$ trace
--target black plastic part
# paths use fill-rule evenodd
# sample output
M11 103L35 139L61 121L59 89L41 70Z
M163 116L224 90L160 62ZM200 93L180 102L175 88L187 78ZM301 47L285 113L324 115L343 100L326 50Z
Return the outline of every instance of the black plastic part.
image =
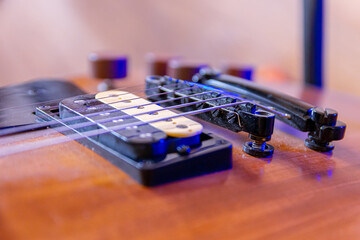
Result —
M232 167L232 147L229 142L211 133L205 131L200 135L199 144L191 146L187 145L189 139L178 139L166 138L166 143L169 147L168 150L162 158L147 158L143 155L139 155L139 151L143 151L137 148L136 144L130 143L121 147L112 144L108 144L100 139L100 136L92 137L86 137L75 140L102 156L114 165L118 167L139 183L146 186L154 186L167 183L178 180L206 174L229 169ZM48 121L57 119L60 124L67 125L61 122L60 116L52 114L59 108L56 105L46 109L38 108L36 113L38 117L44 121ZM122 153L127 149L127 152L136 152L138 157L137 159L132 158ZM61 133L68 135L73 134L79 129L72 129L70 124L69 129ZM62 101L62 111L60 108L60 114L66 114L63 111L71 111L71 109L64 110L65 102L69 103L70 99ZM82 97L92 99L93 98L90 94ZM125 142L120 137L116 143Z
M277 116L278 119L301 131L309 131L314 129L314 122L310 120L309 112L314 106L291 96L267 88L257 84L238 77L219 73L211 69L202 69L201 73L193 77L200 83L223 89L227 91L239 94L243 97L260 103L264 105L272 107L279 111L290 115L290 119Z
M316 151L325 152L331 151L334 147L330 143L331 141L340 140L345 136L346 124L340 121L337 121L337 111L330 109L324 109L317 107L285 94L271 90L240 78L220 73L208 68L206 69L202 69L199 74L193 76L193 81L198 82L239 94L243 97L250 100L257 101L264 105L271 107L280 112L287 114L291 118L287 118L280 116L275 116L280 120L295 128L305 132L309 132L309 137L305 143L306 146Z
M331 141L340 140L344 138L346 128L346 124L342 122L337 120L338 113L335 110L327 108L325 110L319 107L315 107L310 110L310 118L314 121L316 128L315 130L310 132L307 139L305 141L305 145L311 149L316 151L323 152L329 152L334 149L334 145L330 143Z
M139 120L106 104L104 104L98 100L94 99L94 95L83 95L66 99L60 102L59 107L59 112L61 119L73 118L77 117L75 121L71 121L70 124L89 123L94 123L88 126L75 129L80 133L102 128L108 132L90 137L114 150L120 152L124 155L138 161L145 159L160 160L165 158L167 151L167 143L171 141L164 141L167 137L164 132L150 125L144 125L133 128L129 128L115 131L113 130L109 130L111 127L129 124L139 121ZM194 139L186 139L194 144L198 144L200 140ZM109 121L106 119L120 119L123 121ZM101 114L102 112L106 112L106 114Z
M250 142L245 142L243 145L243 151L248 154L252 156L260 158L264 158L272 156L274 149L274 148L272 145L264 143L264 145L263 149L255 147L254 146L254 142L248 141Z
M180 100L169 101L163 104L165 106L170 106L184 103L201 101L218 97L225 97L220 99L214 100L197 104L193 104L187 107L179 108L177 110L187 112L195 110L204 109L211 107L220 106L231 103L237 102L241 103L243 100L239 98L239 95L196 83L187 82L182 80L176 80L166 76L162 77L158 76L150 76L146 78L147 89L146 93L151 101L158 101L180 97L184 97L188 96L188 98ZM210 111L195 115L195 116L199 118L230 130L236 132L244 131L257 138L263 139L263 141L269 141L273 132L275 118L274 114L263 110L257 107L256 103L252 102L247 102L231 107L226 107L218 109L214 111ZM191 95L212 91L212 93L193 96ZM169 92L169 94L156 95L157 94ZM272 154L273 151L269 151L264 154Z
M211 107L224 105L229 103L238 102L242 102L237 99L238 95L231 95L231 93L199 84L193 83L188 83L181 80L173 80L168 77L163 77L161 81L159 79L152 77L147 77L147 89L151 89L146 92L147 95L154 95L160 93L168 92L169 94L154 96L148 99L152 101L157 101L179 97L189 96L189 97L180 101L176 100L167 102L162 105L166 106L170 106L190 102L195 102L218 97L225 97L217 100L210 100L204 103L194 104L190 106L177 109L186 112L194 110L205 109ZM255 103L250 102L231 107L225 107L214 111L210 111L195 115L197 117L235 132L244 131L253 135L270 139L273 131L275 115L257 108ZM195 96L191 96L191 95L210 91L212 89L213 93ZM174 81L176 81L180 84L174 86ZM186 89L192 87L190 90ZM157 86L161 88L155 88Z
M309 138L305 139L305 145L309 148L315 151L322 152L329 152L333 150L334 149L334 145L331 143L320 143L313 139Z
M18 85L0 88L0 129L11 128L15 128L20 126L29 125L33 126L33 129L27 128L28 130L38 129L37 117L34 115L36 107L43 105L54 105L58 104L60 100L69 97L84 94L84 92L73 84L65 80L59 79L40 79L34 81Z

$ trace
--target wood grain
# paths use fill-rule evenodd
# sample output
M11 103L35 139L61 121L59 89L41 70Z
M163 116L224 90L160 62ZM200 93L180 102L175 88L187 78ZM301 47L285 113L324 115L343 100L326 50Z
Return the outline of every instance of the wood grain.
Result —
M244 133L236 134L203 122L208 129L234 142L234 164L233 169L151 188L141 186L104 159L76 142L71 142L0 158L0 239L214 239L360 239L360 144L358 140L360 132L360 113L353 108L360 104L360 99L353 98L333 92L321 92L315 89L302 90L296 86L271 86L312 101L318 105L331 107L339 111L340 119L349 125L344 140L337 142L333 154L318 153L305 148L302 134L295 131L292 135L286 126L279 123L271 141L276 150L273 157L269 159L257 159L244 154L240 147L247 137ZM91 90L95 89L95 82L84 78L78 78L73 81ZM138 77L138 81L128 80L119 83L120 86L129 86L142 82ZM39 139L39 133L28 133ZM1 144L12 139L3 139Z

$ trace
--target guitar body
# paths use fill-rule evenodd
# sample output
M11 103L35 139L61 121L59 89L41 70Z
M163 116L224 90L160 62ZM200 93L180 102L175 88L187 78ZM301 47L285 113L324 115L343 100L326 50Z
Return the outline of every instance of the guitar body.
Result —
M244 153L241 147L247 139L247 133L235 133L198 119L205 127L233 144L233 165L232 169L149 188L139 184L118 168L99 155L77 142L73 141L6 156L0 158L0 239L204 239L360 239L360 114L358 108L360 100L343 95L309 89L303 94L291 90L297 89L285 85L282 89L315 105L332 107L339 110L342 120L348 124L348 130L344 139L336 143L335 150L331 153L319 153L304 147L304 134L293 130L283 124L277 124L270 143L276 148L273 157L264 159L253 157ZM16 141L24 139L24 144L62 135L55 130L38 130L0 138L1 146L11 146ZM86 91L94 91L97 83L85 78L77 78L72 81ZM120 86L131 86L143 83L143 78L121 81Z

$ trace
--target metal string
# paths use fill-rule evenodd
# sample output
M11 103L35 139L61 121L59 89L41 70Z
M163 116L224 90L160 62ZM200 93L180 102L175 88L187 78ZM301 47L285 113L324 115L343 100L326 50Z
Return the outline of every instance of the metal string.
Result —
M252 102L250 101L241 101L243 102L238 102L226 104L218 106L211 107L203 109L195 110L188 112L180 113L176 115L148 121L145 122L139 121L140 123L136 122L123 125L119 126L109 127L106 129L100 129L90 130L86 132L79 132L69 126L69 128L77 133L66 135L58 136L51 140L47 139L23 144L18 144L14 146L8 146L0 148L0 157L25 151L31 150L56 144L63 143L73 140L77 140L101 134L108 133L111 131L117 131L122 130L128 128L136 127L157 122L180 117L194 115L214 110L222 108L229 107L237 105ZM61 124L64 124L60 120L56 120Z
M111 118L106 118L99 121L94 121L90 119L88 119L92 122L88 122L69 124L65 124L65 122L61 120L54 120L58 124L60 121L63 126L56 127L52 128L60 132L62 131L66 131L71 126L72 129L78 129L83 127L87 127L96 125L112 121L117 121L121 119L125 119L130 118L141 115L149 114L166 110L180 108L200 103L204 103L208 101L211 101L223 98L226 98L226 96L222 96L222 97L211 98L205 100L176 105L169 107L161 109L138 113L138 114L113 117ZM188 98L190 97L186 96L185 97L173 98L165 100L159 101L156 103L161 103ZM151 105L155 103L153 102L145 104L132 106L119 109L120 110L122 110L134 108L141 106ZM200 94L195 94L198 95L202 95L206 93L198 93ZM78 116L82 119L84 118L83 115L82 116ZM102 125L102 127L106 127ZM140 122L142 121L137 121Z
M161 111L173 109L185 107L201 103L204 103L210 101L218 100L224 98L228 97L226 96L222 96L220 97L212 98L204 100L193 102L182 104L175 105L168 107L156 110L146 111L148 112L143 112L131 115L118 116L114 117L106 118L92 122L88 122L78 123L67 125L62 127L54 128L55 129L59 131L64 131L68 129L67 126L71 126L72 129L78 129L80 128L92 126L109 122L113 121L117 121L134 117L147 114L152 114L156 112L161 112ZM149 103L147 104L129 107L124 108L118 110L124 110L134 108L141 106L151 105L155 103ZM172 101L175 99L168 99ZM82 119L84 118L83 116Z
M26 131L34 129L34 126L30 125L23 125L25 126L21 126L14 128L9 128L1 130L0 131L0 136L2 136L17 133ZM169 94L174 93L180 91L187 90L195 88L200 88L199 86L195 85L195 86L187 88L172 90L174 91L160 93L146 96L147 98L152 97ZM114 109L110 110L101 112L87 114L84 116L88 116L90 117L108 113L117 112L121 110L119 109ZM49 126L56 123L56 121L48 121L46 122L37 124L35 127L38 128L48 127ZM137 97L133 98L124 100L116 101L108 103L104 103L97 105L98 107L115 103L118 103L126 101L139 99L143 97ZM72 117L64 119L64 122L68 122L81 119L83 117L79 116L74 116L76 117ZM161 86L157 87L152 89L156 89L164 86ZM123 95L128 94L132 94L130 93L124 93ZM109 96L105 98L109 98L112 96ZM180 84L184 84L186 83L182 83Z
M150 114L154 112L171 109L184 107L187 106L198 103L214 100L217 98L213 99L209 99L201 101L191 102L191 104L176 105L155 111L154 110L133 115L127 115L119 117L120 116L110 118L106 118L99 121L93 122L76 123L70 124L65 125L65 123L69 122L69 119L83 119L86 117L91 117L91 114L82 114L78 116L69 118L61 119L61 121L64 125L65 126L57 127L52 128L60 132L63 131L67 130L67 126L71 126L74 128L79 128L86 127L117 120L129 118L140 115L146 114ZM207 91L209 92L204 92L187 96L162 100L154 102L150 102L146 104L138 105L111 110L111 111L116 112L129 109L141 107L149 105L159 104L174 101L188 98L211 93L212 91ZM58 120L52 120L50 125L49 122L44 122L47 123L47 126L51 126L51 125L58 124ZM101 113L100 114L100 115L105 113L106 112L111 112L109 111L105 111ZM52 117L56 116L56 114L51 114ZM220 98L226 98L224 97L226 96L222 97ZM1 136L1 132L0 130L0 134ZM98 114L94 115L97 116Z
M130 124L131 126L127 125L123 125L120 129L133 126L139 126L153 122L162 121L163 119L166 120L170 118L176 118L182 116L197 114L201 112L211 111L212 109L216 109L229 106L246 103L252 101L244 101L242 102L238 102L231 104L222 105L195 111L184 113L169 117L160 119L156 119L152 121L148 122L144 122L140 121ZM286 116L286 114L277 111L258 104L256 105L260 107L261 108L263 108L271 112L278 114L282 114ZM189 103L181 105L176 105L171 108L177 108L187 106L192 104L196 104L200 103L200 101L196 101L196 102ZM110 130L102 129L100 129L102 133L109 132L109 130L112 131L114 127L110 127L112 128L106 128ZM184 89L178 89L171 92L160 93L163 94L169 94L177 91L186 90ZM86 137L93 131L92 129L92 131L79 134ZM160 102L173 101L177 99L177 98L171 98L171 99L159 101ZM188 98L194 96L195 94L191 95L190 95L183 97L178 98L179 99L184 98ZM60 123L64 125L65 125L64 122L60 121L61 120L56 120L56 122ZM205 102L213 100L214 99L206 99L202 101ZM165 108L163 109L156 110L159 111L166 110L170 108ZM151 103L145 105L148 105L155 104L158 102L153 102ZM146 112L145 112L137 114L137 115L141 115L146 114ZM139 106L134 106L126 108L138 107L141 106L140 104ZM76 134L70 134L71 138L74 135L78 135ZM102 114L105 112L100 112L102 113L97 113L96 115ZM154 88L161 88L165 86L161 86ZM241 98L236 98L240 100L246 100ZM120 111L123 109L116 109L116 111ZM65 128L67 129L70 127L69 125ZM218 92L222 92L224 91L219 90L218 91ZM77 138L83 138L78 136L77 136ZM100 133L93 133L96 134L102 134ZM107 119L107 121L112 121L108 119ZM183 81L181 84L184 85ZM127 115L131 118L132 116ZM77 132L75 129L73 131ZM199 93L202 94L206 94L204 93ZM210 92L214 92L216 91L212 91ZM149 112L153 112L155 111L151 111ZM49 124L47 121L47 125ZM137 123L140 122L140 124ZM160 94L155 94L158 95ZM120 102L122 101L117 101ZM90 115L92 114L87 114ZM84 117L79 117L82 118ZM98 123L93 123L96 124Z
M269 107L261 105L262 104L257 104L260 108L264 109L277 115L290 119L292 117L288 114L286 114ZM116 95L119 96L129 94L137 92L141 92L144 90L153 90L166 87L166 86L177 85L179 84L179 81L175 81L177 82L170 84L166 84L161 86L145 89L147 88L142 88L142 90L132 91L134 92L128 92ZM32 104L29 104L25 105L6 108L0 109L0 113L2 111L11 109L16 108L20 108L28 106L31 106L46 103L52 103L59 100L64 100L62 99L54 99L56 100L45 101ZM122 90L122 89L126 90L134 88L138 88L139 86L143 86L143 84L138 84L140 85L135 85L128 87L121 87L113 90L113 91ZM109 95L109 96L93 99L88 100L87 102L92 102L97 100L109 98L114 96ZM191 86L191 82L189 83L190 82L181 81L180 84L187 84ZM168 94L166 93L161 93L159 94L147 96L147 97L158 96L156 95ZM137 98L129 99L123 101L132 100L138 99L141 98L141 97ZM188 89L178 89L174 91L173 92L177 91L186 90ZM122 101L116 101L118 102L112 102L107 104L117 103ZM99 104L101 105L97 105L97 106L108 105L106 104ZM1 134L1 129L0 132L0 136L5 134ZM171 77L170 80L172 79ZM27 130L22 130L25 131ZM6 133L9 134L11 133Z
M112 109L112 110L89 114L67 118L63 120L64 123L76 120L81 119L85 116L90 117L99 115L109 113L120 111L125 109ZM12 129L5 129L0 131L0 136L3 135L7 135L9 134L31 130L35 127L32 126L23 126ZM179 91L188 90L199 86L196 85L193 87L173 90L173 91L156 94L147 96L148 98L151 97L156 96L173 93L177 91ZM257 104L257 106L271 112L275 114L281 115L284 117L289 117L290 115L282 113L264 106ZM58 122L52 120L52 121L48 121L37 125L38 128L45 127L47 127ZM98 105L96 106L107 105L113 103L118 103L131 100L139 99L142 97L137 97L129 99ZM154 89L161 88L165 86L174 85L172 84L167 84L169 85L160 86L155 88L151 88ZM157 104L160 102L153 102L148 104ZM237 99L242 100L247 100L242 98L237 97ZM173 98L168 100L169 101L177 100ZM195 96L193 95L195 94L184 97L185 98L186 98L190 96ZM122 95L128 94L130 93L125 93L123 94L119 94ZM140 105L138 106L132 106L135 107L140 107ZM104 97L102 98L106 98L108 97ZM178 84L178 81L177 83L174 84ZM185 83L180 83L183 84ZM203 94L205 93L200 93Z

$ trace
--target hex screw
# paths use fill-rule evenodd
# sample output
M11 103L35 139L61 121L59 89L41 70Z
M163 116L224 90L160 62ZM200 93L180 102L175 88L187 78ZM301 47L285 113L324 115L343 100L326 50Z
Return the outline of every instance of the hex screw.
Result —
M319 139L321 126L334 126L336 125L338 113L334 110L329 108L324 109L320 107L315 107L311 109L310 118L315 122L317 130L313 132L309 133L309 135L307 139L305 139L305 145L309 148L316 151L321 152L329 152L333 150L334 148L333 144L330 143L332 139Z
M270 136L269 138L260 137L249 134L249 137L252 141L245 142L243 145L243 151L248 154L255 157L263 158L272 156L274 149L274 147L269 144L266 143L266 141L270 140Z

